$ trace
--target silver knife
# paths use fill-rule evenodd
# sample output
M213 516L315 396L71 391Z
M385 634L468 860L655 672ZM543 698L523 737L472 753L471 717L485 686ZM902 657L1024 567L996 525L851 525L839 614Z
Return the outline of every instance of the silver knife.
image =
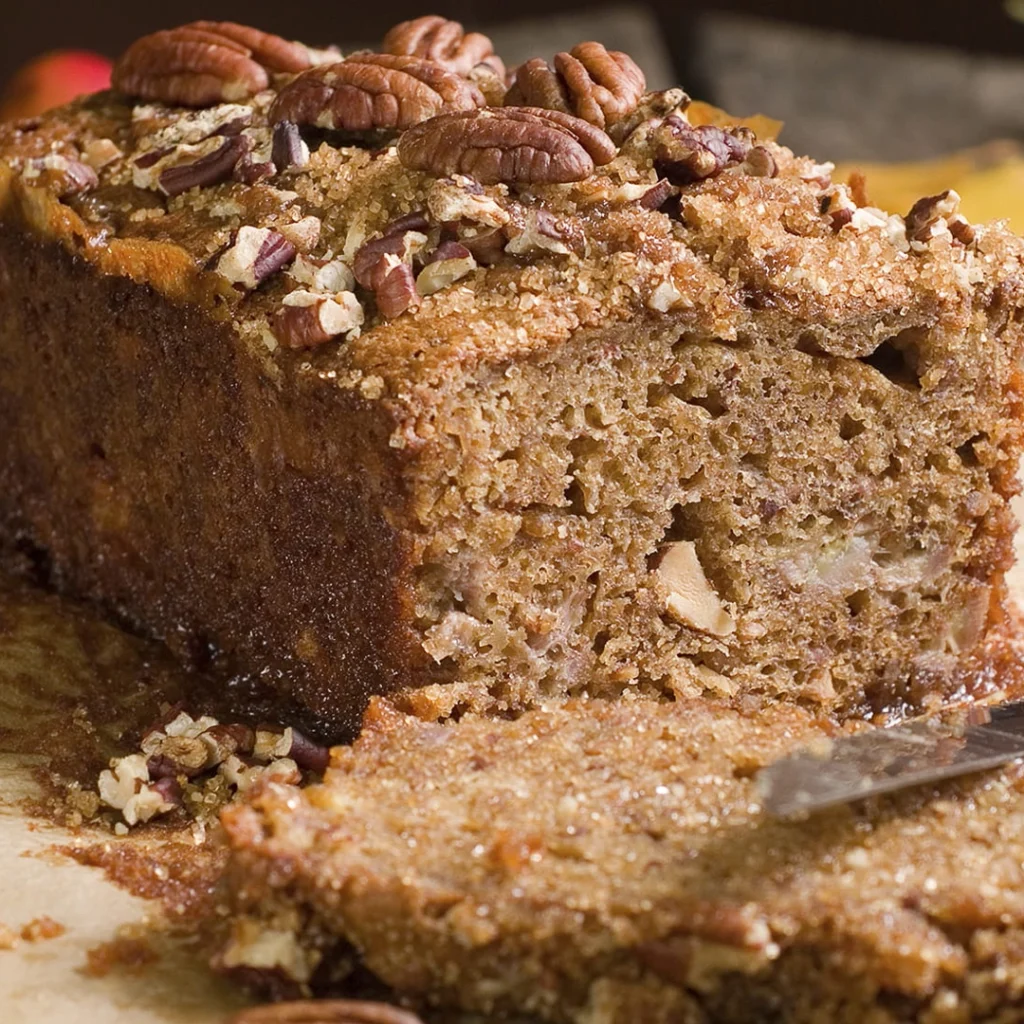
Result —
M755 778L761 806L771 815L782 817L805 816L816 811L870 797L997 767L1024 756L1024 700L995 706L973 708L952 721L937 718L918 720L887 728L879 728L814 744L763 768Z

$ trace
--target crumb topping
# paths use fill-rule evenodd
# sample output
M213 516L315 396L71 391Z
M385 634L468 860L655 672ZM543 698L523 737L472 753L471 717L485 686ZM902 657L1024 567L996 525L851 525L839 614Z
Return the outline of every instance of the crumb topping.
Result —
M231 320L271 373L289 359L344 388L379 376L386 396L397 397L418 339L429 338L438 371L557 344L579 327L640 317L704 317L729 339L739 309L753 305L820 322L823 349L841 325L928 302L933 315L982 281L981 265L1001 258L1016 275L1020 254L1005 255L1005 232L968 225L952 192L922 200L903 219L865 205L864 187L832 182L830 165L795 156L769 136L776 125L764 119L741 123L674 90L646 92L642 73L628 57L592 42L522 66L510 91L490 41L441 18L396 25L377 54L322 51L231 23L197 22L138 40L119 61L114 92L97 94L41 117L0 127L0 209L50 237L75 238L105 272L125 273L190 302L229 309Z

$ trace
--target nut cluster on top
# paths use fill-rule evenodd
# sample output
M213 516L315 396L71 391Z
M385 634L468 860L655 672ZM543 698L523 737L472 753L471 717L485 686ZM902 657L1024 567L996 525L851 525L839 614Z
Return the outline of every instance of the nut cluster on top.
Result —
M363 147L375 157L384 151L422 178L418 206L347 247L344 257L319 245L321 221L306 209L296 222L239 226L208 265L239 292L253 291L271 279L292 285L267 321L273 345L304 350L361 331L369 295L381 317L390 320L477 270L505 260L590 252L586 233L574 215L563 216L543 198L574 182L595 202L627 202L681 222L686 188L724 173L771 179L792 156L730 120L704 121L682 89L648 92L643 72L628 55L584 41L551 60L531 59L509 73L487 37L437 15L399 23L385 35L379 51L342 55L336 48L318 49L232 22L201 21L148 35L132 44L113 67L114 91L150 105L135 107L132 123L154 121L128 162L132 185L169 198L228 181L281 184L276 195L298 197L285 182L310 166L310 143ZM922 251L938 239L971 246L974 231L957 212L953 192L920 201L905 219L889 217L830 180L831 165L815 165L801 178L820 189L820 217L834 233L878 228L906 252ZM101 171L125 156L111 139L98 139L77 150L27 160L22 175L68 199L96 189ZM643 299L651 311L671 311L679 296L668 279Z
M604 131L636 112L647 89L643 72L629 56L589 41L554 57L553 66L540 59L528 61L513 74L509 89L504 65L486 35L464 32L460 24L433 15L398 24L385 35L380 53L355 53L343 59L337 52L313 49L252 28L225 22L198 22L149 35L135 42L115 64L112 79L115 90L140 99L197 107L247 100L268 87L274 74L278 93L269 113L271 123L380 136L401 131L399 157L408 167L441 176L469 173L484 183L547 184L583 180L616 155L616 145Z

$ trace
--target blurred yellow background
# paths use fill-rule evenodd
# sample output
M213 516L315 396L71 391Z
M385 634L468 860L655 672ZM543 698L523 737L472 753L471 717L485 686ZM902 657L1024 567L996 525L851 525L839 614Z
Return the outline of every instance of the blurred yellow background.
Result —
M858 170L865 175L868 196L873 204L891 212L905 214L918 198L950 188L955 189L962 197L961 211L973 224L1006 218L1015 232L1024 233L1024 146L1012 141L997 141L944 157L916 162L885 164L852 161L838 165L833 178L844 182L852 171Z

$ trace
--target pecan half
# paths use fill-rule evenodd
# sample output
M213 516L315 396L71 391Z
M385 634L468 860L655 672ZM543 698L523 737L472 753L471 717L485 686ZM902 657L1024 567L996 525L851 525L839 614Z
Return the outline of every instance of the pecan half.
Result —
M308 48L300 43L286 40L279 36L233 22L198 21L186 26L195 29L210 32L230 40L248 49L255 60L266 69L276 72L297 73L309 68L313 62Z
M570 51L555 54L553 68L540 58L529 60L517 69L515 81L505 98L505 106L533 106L570 113L603 129L629 115L636 109L645 93L646 83L642 70L626 53L608 50L598 42L583 42Z
M428 59L462 75L467 75L475 65L486 64L503 79L505 72L504 63L495 55L492 41L480 32L465 33L462 24L437 15L429 15L397 24L387 32L382 43L383 52L396 55L409 55Z
M523 107L519 108L493 108L439 116L414 127L402 135L398 144L398 155L404 166L442 178L464 173L487 185L500 183L535 184L566 183L585 179L593 173L595 166L610 162L615 157L615 146L604 132L589 123L564 112Z
M243 1010L231 1018L230 1024L422 1024L421 1019L412 1013L388 1004L364 1001L340 1000L302 1000L302 1001L273 1003Z
M268 70L295 72L310 67L310 53L301 45L236 23L200 21L145 36L134 42L116 62L112 72L112 88L126 95L173 104L199 107L248 98L268 87Z
M751 147L747 132L741 129L731 131L711 125L692 126L680 117L670 116L651 134L654 145L654 166L656 171L675 185L686 185L715 176L726 168L743 162L749 154Z
M300 75L283 89L270 110L270 122L290 121L295 124L350 131L368 131L376 129L405 129L444 112L470 110L484 105L484 99L478 88L457 74L433 62L416 57L387 54L356 54L342 62L316 67Z

